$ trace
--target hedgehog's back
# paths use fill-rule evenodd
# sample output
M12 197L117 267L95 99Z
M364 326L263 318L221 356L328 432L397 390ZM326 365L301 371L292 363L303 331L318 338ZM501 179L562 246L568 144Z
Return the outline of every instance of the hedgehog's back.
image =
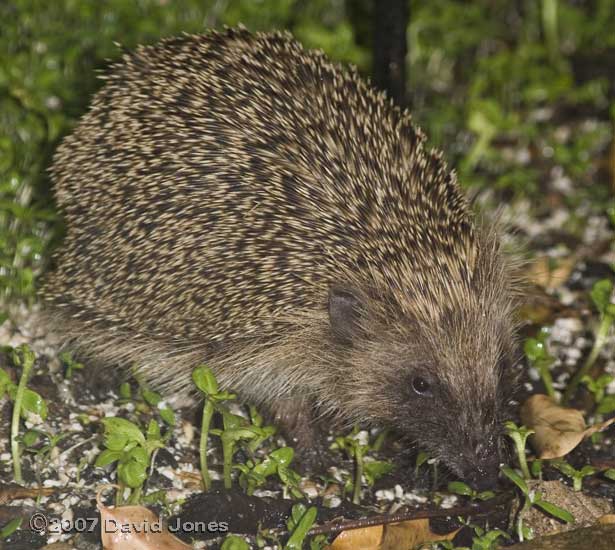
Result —
M287 310L324 308L328 286L350 274L403 289L408 281L438 272L451 278L464 278L471 269L474 244L466 204L440 157L424 151L421 138L407 117L353 74L331 64L320 54L306 51L285 34L253 35L241 29L201 36L187 36L140 49L113 66L106 83L72 135L59 148L53 167L57 198L68 225L66 240L43 292L47 302L88 324L105 323L120 329L167 338L216 340L260 331Z

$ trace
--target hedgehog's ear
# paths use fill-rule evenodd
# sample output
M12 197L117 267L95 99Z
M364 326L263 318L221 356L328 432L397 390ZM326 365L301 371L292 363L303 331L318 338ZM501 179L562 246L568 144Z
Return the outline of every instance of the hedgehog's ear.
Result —
M331 329L334 336L338 341L345 343L350 343L356 333L358 328L358 324L361 314L361 303L357 292L351 288L339 285L335 285L330 288L329 295L328 307Z

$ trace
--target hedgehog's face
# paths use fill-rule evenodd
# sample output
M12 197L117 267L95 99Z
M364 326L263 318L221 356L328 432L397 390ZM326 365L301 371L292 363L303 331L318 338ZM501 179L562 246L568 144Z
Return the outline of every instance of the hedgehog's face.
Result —
M393 323L394 330L381 329L374 331L370 328L369 338L361 338L360 333L350 334L352 325L347 324L348 308L342 316L330 310L332 326L338 326L338 334L349 342L348 358L352 364L346 385L346 395L359 421L369 419L392 427L410 441L444 463L455 475L481 488L495 483L503 455L502 423L506 418L506 407L513 386L511 372L515 357L512 328L506 319L499 319L497 311L447 311L432 323L400 319ZM343 300L353 300L347 294Z

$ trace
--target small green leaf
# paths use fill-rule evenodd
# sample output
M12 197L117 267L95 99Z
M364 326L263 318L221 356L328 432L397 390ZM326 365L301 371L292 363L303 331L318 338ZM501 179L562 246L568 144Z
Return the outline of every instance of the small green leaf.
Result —
M596 282L593 286L590 292L590 296L598 311L603 315L607 313L607 309L610 303L610 298L613 291L613 282L607 279L603 279Z
M126 460L132 460L140 464L147 466L149 462L148 452L142 447L136 446L127 453Z
M544 500L540 499L534 502L534 504L541 509L551 515L567 523L574 523L574 517L571 513L564 509L554 504Z
M465 496L470 496L474 494L474 490L468 485L460 481L452 481L454 482L449 482L447 487L449 492Z
M22 406L22 410L28 413L32 413L38 415L44 420L46 419L48 410L46 402L40 394L28 388L25 388L23 396Z
M118 433L105 433L104 440L104 445L110 450L120 452L125 449L129 442L128 438L124 434Z
M121 398L126 399L130 399L131 397L131 388L129 382L125 382L120 385L119 392Z
M15 385L10 378L8 374L5 370L1 369L0 370L0 396L11 387L14 387Z
M25 344L23 344L16 348L12 351L12 357L13 363L17 366L21 366L24 370L32 367L35 361L35 356L31 349Z
M131 488L137 488L141 486L147 477L146 468L147 470L147 464L132 460L132 461L125 463L120 463L117 470L119 479L126 485Z
M370 480L372 482L391 472L394 468L393 464L386 461L374 460L370 461L364 461L364 471L366 475Z
M429 456L426 452L422 451L420 451L417 455L415 463L415 472L417 472L420 467L429 460Z
M615 482L615 469L608 469L604 472L604 476L611 480L614 480Z
M538 477L541 475L542 471L542 467L543 461L539 459L534 459L531 463L530 467L531 473L533 477Z
M301 510L305 510L305 506L301 505L294 505L292 511L292 515L294 526L292 529L292 533L285 547L285 550L302 550L303 542L309 530L315 521L317 516L317 507L311 507L302 513Z
M167 425L171 426L175 426L175 414L173 410L169 407L164 407L158 410L162 419Z
M546 350L545 343L538 340L534 338L528 338L524 344L524 350L525 354L532 363L534 363L545 358L548 354Z
M108 449L104 449L98 456L95 462L95 467L103 468L112 463L120 459L123 454L119 451L115 451Z
M224 540L221 546L221 550L250 550L250 546L242 537L235 535L228 535Z
M146 403L155 408L162 399L162 396L158 393L147 389L142 389L141 392L143 398Z
M611 394L604 397L600 402L597 407L596 412L603 415L609 414L615 411L615 394Z
M194 369L192 376L193 381L199 390L209 396L216 395L218 392L218 386L217 381L212 371L207 367L201 366Z
M135 442L139 444L145 443L145 437L137 425L125 419L118 417L107 417L102 420L105 427L105 431L112 435L123 436L130 442Z
M7 539L11 535L18 529L19 529L23 521L23 518L17 517L10 521L5 525L4 525L0 531L0 539Z
M147 434L147 440L161 440L161 435L160 428L156 421L152 420L148 423Z
M41 433L36 430L29 430L24 433L21 439L22 442L26 448L34 446L38 441Z
M529 491L528 487L525 481L522 477L518 475L516 471L511 468L507 466L503 466L501 469L502 473L512 481L521 490L524 495L527 495Z
M278 464L284 466L289 466L294 458L294 449L291 447L282 447L273 451L269 454L269 458L274 461Z

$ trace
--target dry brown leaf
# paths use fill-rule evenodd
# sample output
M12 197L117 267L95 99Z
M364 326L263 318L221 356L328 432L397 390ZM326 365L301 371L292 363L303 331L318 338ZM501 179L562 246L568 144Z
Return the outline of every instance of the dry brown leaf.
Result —
M329 547L330 550L376 550L380 549L380 544L382 539L383 529L383 525L349 530L341 532L335 539Z
M186 544L171 534L161 522L160 518L148 509L140 506L106 507L101 500L101 493L107 486L98 492L97 499L97 506L101 515L101 537L104 550L185 550L192 549L191 545Z
M549 396L541 394L536 394L529 398L523 405L521 409L521 421L527 427L533 429L535 433L530 440L537 454L539 459L551 459L563 457L576 447L581 441L596 432L604 429L615 421L615 418L589 427L586 426L582 412L576 409L563 407L558 404Z
M615 524L615 514L606 514L597 519L599 520L596 522L599 524Z
M553 259L546 255L538 258L529 266L528 275L528 281L541 287L549 289L561 286L569 277L578 261L576 256L571 256L557 259L555 266L553 266Z
M431 531L429 521L429 519L419 519L393 524L386 525L381 547L381 550L392 550L411 549L424 543L435 541L452 540L459 530L459 529L447 534L437 534Z
M436 534L431 531L428 519L418 519L402 522L344 531L337 537L330 546L330 550L409 550L423 543L435 541L452 540L459 530L446 534Z

